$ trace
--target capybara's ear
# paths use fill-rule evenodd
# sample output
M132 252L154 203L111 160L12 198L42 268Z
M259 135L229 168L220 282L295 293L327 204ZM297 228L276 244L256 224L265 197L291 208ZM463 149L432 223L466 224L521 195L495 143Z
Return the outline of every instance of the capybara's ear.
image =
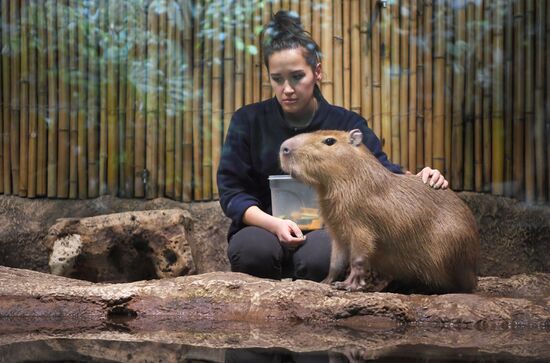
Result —
M355 146L359 146L362 142L362 138L363 138L362 132L358 129L354 129L349 132L349 143Z

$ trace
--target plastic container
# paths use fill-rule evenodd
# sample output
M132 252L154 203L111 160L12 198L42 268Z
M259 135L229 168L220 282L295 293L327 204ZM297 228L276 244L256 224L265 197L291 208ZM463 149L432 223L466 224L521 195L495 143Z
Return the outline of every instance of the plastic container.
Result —
M284 219L289 219L297 223L300 229L304 231L309 230L314 230L322 228L322 221L319 212L318 202L316 192L310 187L300 182L288 175L273 175L268 177L271 191L272 211L272 215Z

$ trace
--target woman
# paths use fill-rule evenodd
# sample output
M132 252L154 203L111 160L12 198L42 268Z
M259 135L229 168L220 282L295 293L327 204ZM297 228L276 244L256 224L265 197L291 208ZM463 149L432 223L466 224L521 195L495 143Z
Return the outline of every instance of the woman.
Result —
M234 113L228 131L221 158L217 176L221 208L232 221L228 236L228 254L232 271L242 272L261 277L276 279L287 277L320 281L328 274L330 259L330 237L325 229L307 233L307 238L293 221L272 216L268 176L282 174L278 159L279 147L284 140L300 133L326 129L352 130L357 128L361 130L364 136L363 142L386 168L395 173L402 173L400 166L390 162L382 150L380 141L368 127L365 119L355 113L327 103L316 84L322 79L322 66L320 62L320 49L308 33L303 30L299 18L285 11L278 11L264 32L263 51L264 59L275 98L242 107ZM426 167L418 174L424 182L436 188L446 188L448 183L439 171Z

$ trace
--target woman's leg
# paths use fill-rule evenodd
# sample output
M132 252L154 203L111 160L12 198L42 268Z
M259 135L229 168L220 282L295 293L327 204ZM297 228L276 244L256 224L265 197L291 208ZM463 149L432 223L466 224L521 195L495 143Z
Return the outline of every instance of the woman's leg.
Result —
M282 247L276 236L267 230L253 226L249 226L242 229L231 237L228 248L228 256L232 272L243 272L255 276L265 278L278 279L282 279L282 267L284 252Z
M293 253L294 273L294 279L304 279L316 281L318 282L323 280L328 274L330 266L331 244L331 237L326 229L321 229L307 233L306 241Z

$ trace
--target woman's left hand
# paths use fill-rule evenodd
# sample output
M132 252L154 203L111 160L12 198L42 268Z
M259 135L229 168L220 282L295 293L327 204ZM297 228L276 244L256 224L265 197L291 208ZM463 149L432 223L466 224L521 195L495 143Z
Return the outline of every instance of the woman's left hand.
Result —
M444 189L448 188L448 181L444 177L439 170L428 167L425 167L416 175L421 177L422 181L426 184L435 189L440 189L438 188ZM407 172L408 175L413 173Z

